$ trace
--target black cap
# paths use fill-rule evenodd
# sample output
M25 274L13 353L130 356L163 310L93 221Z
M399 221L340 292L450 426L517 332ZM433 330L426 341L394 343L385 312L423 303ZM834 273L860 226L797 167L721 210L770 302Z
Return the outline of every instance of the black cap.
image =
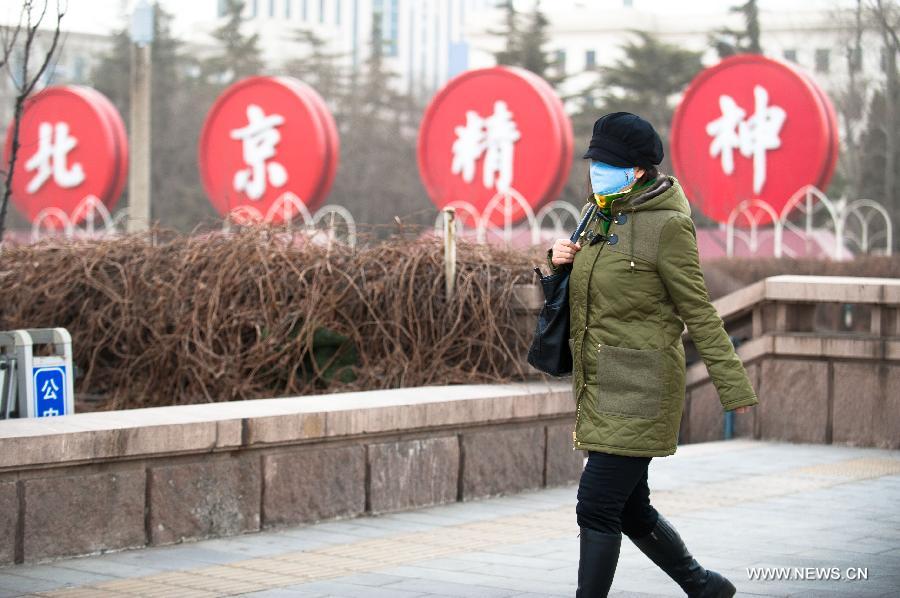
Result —
M595 122L589 148L583 157L603 162L615 166L624 168L637 166L643 168L660 164L664 155L663 147L660 137L650 123L637 115L626 112L617 112L603 115Z

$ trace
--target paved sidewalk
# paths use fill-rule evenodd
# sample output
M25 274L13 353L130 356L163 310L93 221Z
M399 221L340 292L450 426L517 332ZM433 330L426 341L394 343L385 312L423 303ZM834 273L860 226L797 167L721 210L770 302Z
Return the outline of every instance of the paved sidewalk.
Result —
M574 514L575 487L565 487L487 500L202 542L0 569L0 597L28 595L77 598L251 596L256 598L345 597L368 598L554 596L574 596L579 544ZM674 456L652 460L650 470L651 502L672 521L700 562L727 575L738 586L738 596L859 597L900 596L900 451L735 440L682 446ZM683 596L679 588L625 539L611 597ZM748 567L783 567L790 578L777 580L748 579ZM865 570L869 579L847 580L847 571Z

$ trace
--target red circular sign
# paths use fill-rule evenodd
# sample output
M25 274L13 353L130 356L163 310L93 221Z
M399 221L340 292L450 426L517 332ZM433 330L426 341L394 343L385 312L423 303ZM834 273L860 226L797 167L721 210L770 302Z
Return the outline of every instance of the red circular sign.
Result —
M565 184L572 161L572 129L561 102L549 84L533 73L515 67L495 67L465 72L453 79L433 98L424 115L418 138L418 159L420 175L433 202L440 208L455 202L467 202L480 214L492 200L500 195L519 193L533 210L556 198ZM510 221L522 220L525 212L515 203L511 203ZM499 225L505 218L502 207L491 214L491 221Z
M102 108L109 118L115 136L117 140L116 147L117 155L116 160L119 167L118 174L111 196L113 199L104 203L111 209L121 196L125 188L128 179L129 165L129 140L124 123L117 109L102 93L92 88L83 87L79 90L87 96L93 97L98 106Z
M671 144L673 165L688 198L708 216L720 222L726 222L734 208L743 200L761 199L780 212L793 194L806 185L814 185L824 190L833 174L838 152L838 129L834 110L828 98L810 77L783 63L757 55L740 55L731 57L700 73L688 87L673 119Z
M298 80L287 77L251 77L233 84L217 99L208 114L200 136L199 159L202 181L210 201L221 214L257 212L270 222L279 223L297 214L289 202L299 200L311 213L324 202L333 181L338 165L339 143L336 125L324 101L312 88Z
M13 176L12 199L16 208L32 222L56 210L63 211L74 225L84 219L88 212L78 207L88 198L95 197L111 211L120 197L127 178L128 148L124 123L115 108L107 98L95 90L78 86L58 86L47 88L30 98L25 105L20 125L19 140L20 144ZM8 160L12 148L13 128L12 122L8 129L5 145L4 163ZM46 221L47 226L60 227L64 224L58 218L50 217Z

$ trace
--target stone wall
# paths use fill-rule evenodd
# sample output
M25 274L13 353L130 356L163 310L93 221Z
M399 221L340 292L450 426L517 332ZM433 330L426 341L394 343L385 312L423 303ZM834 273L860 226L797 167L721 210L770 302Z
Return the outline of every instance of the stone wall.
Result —
M580 476L583 455L570 447L574 408L569 382L429 387L73 415L66 418L0 421L0 565L243 533L334 518L383 513L573 482ZM761 403L747 414L735 414L734 436L818 443L842 443L900 449L900 281L817 277L772 277L714 302L730 333L745 340L738 349ZM724 414L703 362L688 368L685 408L679 441L683 443L722 439ZM518 295L523 326L531 330L542 299L537 286L523 286ZM864 315L865 329L834 330L835 317L822 317L847 305ZM686 355L697 355L685 335Z
M761 403L746 414L734 414L734 436L808 443L834 443L895 449L900 448L900 280L807 276L782 276L769 278L714 302L730 334L743 340L737 349ZM686 336L686 355L698 361L688 369L686 401L679 440L684 443L723 439L724 416L714 385L702 362ZM841 316L849 310L854 316L849 323Z
M900 449L900 362L870 359L849 359L836 355L802 356L772 352L744 362L761 404L743 414L734 413L734 436L807 443L834 444ZM688 386L679 439L683 444L723 439L724 415L714 386L708 377Z
M572 450L571 432L574 410L569 383L432 387L75 415L57 420L10 420L0 424L0 564L26 562L235 534L331 519L390 512L574 482L580 476L584 454Z

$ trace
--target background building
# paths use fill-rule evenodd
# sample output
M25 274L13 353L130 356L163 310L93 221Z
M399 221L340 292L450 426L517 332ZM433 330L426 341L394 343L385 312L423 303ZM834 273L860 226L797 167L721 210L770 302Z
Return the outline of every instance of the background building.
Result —
M397 74L399 91L428 96L450 78L468 67L468 45L465 38L468 22L475 15L480 15L493 4L493 0L246 0L247 31L259 33L265 59L274 66L303 50L292 39L298 30L308 30L327 42L331 52L340 54L348 66L361 67L369 51L376 18L381 34L388 67ZM225 14L226 0L218 0L214 11L200 29L209 32Z
M634 30L654 34L662 41L685 49L703 52L703 64L712 65L720 59L712 46L718 31L726 28L739 29L743 28L742 16L729 10L730 5L740 3L697 1L671 2L663 0L547 0L538 3L549 21L547 50L552 53L567 78L558 86L562 96L577 95L596 83L599 70L614 63L623 56L622 46L634 38ZM760 0L761 45L764 55L794 63L812 75L822 87L833 95L848 84L848 52L851 47L855 2L844 0L811 0L796 2ZM492 33L502 27L503 10L487 7L468 18L465 37L468 42L470 67L477 68L495 64L494 53L502 49L505 40ZM864 32L862 53L851 57L856 69L868 78L882 79L883 44L874 29ZM531 10L535 2L524 0L515 4L523 11Z
M294 39L298 30L309 30L327 43L329 52L339 54L348 66L362 67L370 48L374 19L378 17L388 67L397 74L398 91L428 96L461 71L495 64L494 53L503 48L503 11L496 0L245 0L246 32L259 34L265 59L273 68L305 51ZM537 0L538 4L549 20L547 50L551 52L567 77L558 88L562 95L576 94L595 83L597 70L621 58L623 46L637 29L658 36L662 41L704 53L704 63L711 64L718 59L711 42L722 28L740 29L742 16L728 10L732 3L689 0L675 3L664 0ZM761 40L764 54L793 62L812 74L829 92L846 84L854 0L809 0L791 2L760 0ZM58 76L78 79L77 74L88 72L92 57L103 47L103 38L126 24L137 0L95 0L70 3L64 20L65 46ZM192 45L209 47L211 32L221 24L227 0L159 0L160 5L174 15L173 34ZM861 72L872 78L881 78L882 42L874 30L865 32L862 55L852 57ZM21 3L16 0L0 0L0 25L15 22ZM515 0L516 8L526 13L535 6L536 0Z
M75 84L90 85L90 76L99 58L110 49L112 40L108 35L70 31L61 35L58 43L59 51L37 85L39 89L50 84ZM11 57L8 65L0 79L0 135L5 136L6 130L13 117L17 83L22 79L23 54L17 50ZM52 44L53 32L49 30L39 30L36 35L29 67L30 72L34 72L38 66L34 64L38 57L43 58ZM5 39L11 33L7 25L1 25L0 30L0 38Z

